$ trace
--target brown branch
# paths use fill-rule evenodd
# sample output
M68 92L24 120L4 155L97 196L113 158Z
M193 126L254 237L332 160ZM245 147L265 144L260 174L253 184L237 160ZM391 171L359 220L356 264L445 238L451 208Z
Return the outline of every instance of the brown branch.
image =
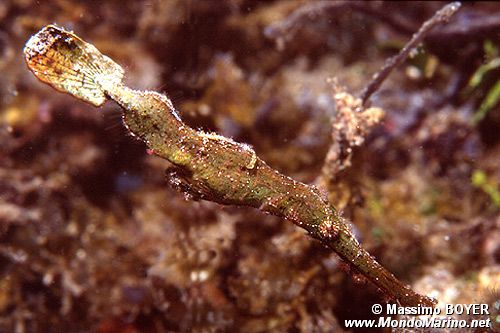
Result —
M370 83L366 86L361 94L362 105L366 106L368 100L372 95L375 92L379 89L381 85L395 67L399 66L407 58L410 53L429 33L435 26L446 22L457 12L461 5L459 2L454 2L445 6L437 12L431 19L427 20L413 36L411 39L396 56L387 59L382 69L375 75Z

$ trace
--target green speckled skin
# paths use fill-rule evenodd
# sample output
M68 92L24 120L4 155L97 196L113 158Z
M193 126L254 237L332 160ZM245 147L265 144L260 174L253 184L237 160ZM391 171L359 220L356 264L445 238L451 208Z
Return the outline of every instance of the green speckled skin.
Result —
M104 104L103 96L111 98L123 108L123 120L130 132L141 139L157 155L169 161L175 166L167 171L167 178L171 185L196 199L203 199L225 204L250 206L287 219L308 231L310 235L331 248L355 270L361 273L392 298L407 306L434 306L434 301L427 297L419 295L403 284L384 268L361 247L351 232L349 225L319 193L314 187L296 181L277 172L256 156L254 151L248 146L218 135L196 131L183 123L167 97L158 93L136 91L126 87L122 83L123 69L92 46L73 34L55 26L47 26L29 40L25 49L26 60L29 67L38 78L59 90L73 95L94 105Z

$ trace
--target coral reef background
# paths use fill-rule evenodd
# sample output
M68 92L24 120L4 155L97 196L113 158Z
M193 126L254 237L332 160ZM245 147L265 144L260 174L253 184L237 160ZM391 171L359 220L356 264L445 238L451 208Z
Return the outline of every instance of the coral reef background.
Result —
M74 30L125 67L129 86L167 92L185 120L194 127L217 132L253 146L259 156L274 168L303 182L315 183L353 223L360 241L382 264L412 287L445 303L490 303L498 299L500 272L500 97L500 5L489 3L466 4L449 24L434 31L408 61L390 76L371 103L386 110L385 120L370 133L364 145L354 150L352 164L335 175L328 174L327 152L332 143L332 120L336 113L332 89L326 79L334 77L351 92L359 92L376 72L443 3L371 2L359 7L344 6L310 14L284 31L275 28L281 22L288 23L294 10L315 4L304 1L79 1L57 0L40 2L15 0L0 2L0 332L342 332L344 319L370 319L370 306L385 299L360 277L351 275L336 255L311 239L292 224L248 208L226 207L203 201L192 201L167 186L163 174L169 163L147 153L143 143L125 134L118 107L110 102L98 110L57 92L37 81L26 68L21 51L27 38L41 27L52 22Z

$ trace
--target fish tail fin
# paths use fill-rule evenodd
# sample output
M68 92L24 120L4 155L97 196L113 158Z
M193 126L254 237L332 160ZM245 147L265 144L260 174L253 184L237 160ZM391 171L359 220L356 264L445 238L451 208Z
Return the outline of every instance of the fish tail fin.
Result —
M101 106L107 99L105 86L120 84L123 78L123 68L108 57L102 54L92 45L84 41L72 33L54 25L48 25L29 39L24 48L25 58L28 66L38 79L49 84L58 90L72 95L96 106Z

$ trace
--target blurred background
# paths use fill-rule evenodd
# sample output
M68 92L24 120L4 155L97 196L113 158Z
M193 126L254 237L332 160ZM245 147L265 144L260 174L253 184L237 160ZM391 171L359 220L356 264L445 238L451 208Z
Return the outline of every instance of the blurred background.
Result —
M439 299L443 303L492 303L499 298L500 264L500 5L493 3L466 3L447 25L435 28L404 64L394 71L371 101L386 111L386 117L354 152L352 166L333 176L324 158L332 142L332 121L336 113L332 87L326 80L334 77L352 93L357 95L389 57L397 53L424 22L446 2L340 2L216 0L120 1L2 0L0 8L0 332L343 332L343 319L374 319L370 305L385 301L384 295L361 277L350 272L337 256L290 223L252 209L191 201L168 187L163 174L169 163L147 153L145 145L127 133L122 124L119 106L111 102L98 109L54 90L34 78L25 65L22 50L29 37L45 25L55 23L72 31L124 66L128 86L168 93L184 121L194 128L212 131L252 145L259 156L274 168L298 180L314 184L351 220L360 241L383 265L417 291Z

